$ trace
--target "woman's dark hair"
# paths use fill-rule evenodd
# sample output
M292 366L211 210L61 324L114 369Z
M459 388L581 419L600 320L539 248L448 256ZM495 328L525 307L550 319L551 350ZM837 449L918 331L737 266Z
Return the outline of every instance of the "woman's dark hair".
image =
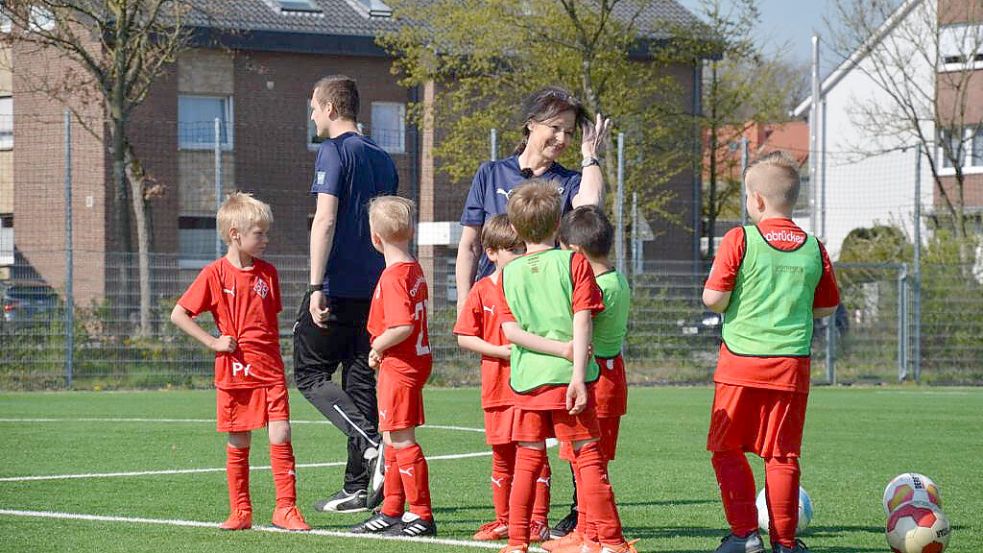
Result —
M522 138L514 150L513 155L521 154L527 145L529 133L528 122L541 122L552 118L566 111L574 111L576 126L581 127L590 121L587 111L581 102L574 96L563 88L552 86L548 86L533 93L524 100L522 106Z

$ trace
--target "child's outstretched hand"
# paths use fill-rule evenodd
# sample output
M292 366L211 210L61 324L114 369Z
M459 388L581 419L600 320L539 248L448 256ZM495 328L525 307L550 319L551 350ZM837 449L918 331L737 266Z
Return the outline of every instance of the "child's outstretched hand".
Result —
M511 344L507 344L500 346L499 355L498 357L502 359L507 360L511 358L511 354L512 346Z
M566 396L566 408L570 415L576 415L584 411L586 407L588 399L586 385L582 382L571 382L568 386Z
M235 339L230 336L222 335L217 338L214 338L210 346L213 351L223 353L231 353L236 350L237 346Z

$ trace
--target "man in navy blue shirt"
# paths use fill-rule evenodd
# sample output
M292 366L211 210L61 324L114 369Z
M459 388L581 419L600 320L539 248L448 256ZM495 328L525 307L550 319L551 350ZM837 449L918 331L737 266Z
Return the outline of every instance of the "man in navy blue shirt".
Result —
M310 237L311 268L308 292L302 302L294 329L294 374L298 388L311 403L348 437L348 457L343 488L331 497L317 502L314 509L324 512L358 512L373 507L381 495L382 442L378 429L375 373L368 365L369 341L366 325L371 296L385 265L383 257L372 247L366 206L374 196L396 194L398 180L395 163L383 149L359 133L356 121L359 108L359 97L355 81L346 76L333 75L316 82L311 101L312 116L319 136L324 138L317 155L311 193L318 200ZM340 365L342 369L341 386L331 380Z

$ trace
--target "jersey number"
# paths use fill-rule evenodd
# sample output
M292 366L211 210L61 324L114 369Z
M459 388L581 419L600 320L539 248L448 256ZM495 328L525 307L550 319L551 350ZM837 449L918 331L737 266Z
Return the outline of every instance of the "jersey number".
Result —
M416 355L421 356L427 355L431 352L428 341L425 341L427 334L426 307L426 301L423 301L416 304L414 310L414 319L421 322L416 345Z

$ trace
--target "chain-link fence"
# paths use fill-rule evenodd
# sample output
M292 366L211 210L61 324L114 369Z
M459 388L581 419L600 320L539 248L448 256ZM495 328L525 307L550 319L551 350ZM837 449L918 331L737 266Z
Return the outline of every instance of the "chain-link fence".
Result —
M12 149L0 149L0 269L0 390L75 387L208 386L212 375L212 355L168 322L175 301L201 268L218 254L214 217L215 201L234 188L252 191L273 206L275 220L269 258L280 272L284 304L280 322L284 360L291 371L291 330L308 277L307 242L313 199L308 195L316 146L303 122L290 126L236 123L233 130L204 123L189 127L154 120L137 128L133 136L148 176L145 187L153 249L144 262L148 282L142 288L140 255L116 253L121 245L110 154L90 132L100 126L74 127L73 139L67 142L63 118L48 116L22 120L32 133L17 131ZM983 384L983 274L976 265L977 250L952 243L945 231L945 213L933 199L933 182L910 151L859 161L848 156L829 156L824 183L806 188L826 216L796 218L801 225L825 238L835 265L843 304L834 317L816 323L812 376L814 382L894 382L911 379L934 384ZM700 298L709 263L644 258L634 202L625 202L625 262L634 297L625 352L631 381L642 384L710 382L720 344L721 316L705 310ZM459 350L451 331L455 317L454 244L420 249L431 287L430 330L435 359L434 383L445 385L477 384L479 377L477 358ZM419 199L419 151L412 131L366 126L362 129L392 152L401 176L401 193ZM655 231L645 242L675 239ZM443 210L459 214L460 204ZM681 234L694 232L681 222Z

